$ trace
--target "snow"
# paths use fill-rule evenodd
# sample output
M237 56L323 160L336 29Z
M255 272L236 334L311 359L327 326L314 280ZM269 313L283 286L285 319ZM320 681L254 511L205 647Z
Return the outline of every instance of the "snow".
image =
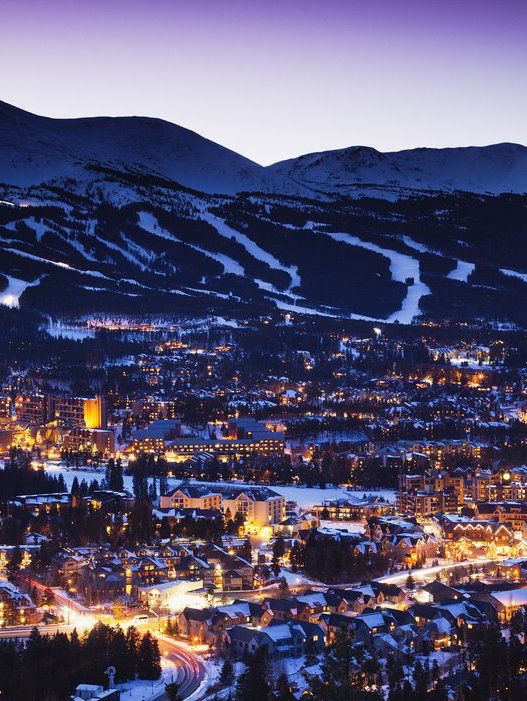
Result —
M64 338L72 340L82 340L86 338L94 338L96 334L95 329L91 329L65 324L59 320L54 322L50 317L46 330L48 334L56 338Z
M427 285L421 281L419 261L407 255L381 247L375 244L363 241L356 236L346 233L339 233L323 232L335 240L364 248L388 258L390 262L390 269L392 280L405 283L408 278L412 278L414 282L408 286L407 293L400 310L392 314L386 321L390 323L398 322L404 324L411 324L413 319L420 314L420 299L431 292Z
M40 278L33 282L29 282L6 275L8 282L8 286L4 291L0 293L0 304L13 308L19 306L19 301L20 297L26 288L38 284Z
M403 242L410 248L422 253L436 253L436 251L420 243L415 241L408 236L403 234L402 238Z
M224 254L209 251L199 246L185 242L164 229L159 224L156 218L151 214L147 212L139 212L139 225L146 231L171 241L185 245L211 258L222 265L224 269L224 273L228 273L240 276L244 276L245 272L243 268L238 262Z
M526 273L522 273L508 269L500 269L500 272L505 275L515 277L521 279L522 281L527 282L527 275Z
M325 489L311 487L271 485L272 489L285 497L287 501L295 501L302 508L308 508L325 501L340 498L350 498L348 497L362 498L363 494L369 491L363 490L350 491L343 487L332 487ZM394 503L394 496L395 492L392 490L382 490L373 492L375 496L381 496L391 503Z
M350 498L361 499L364 494L371 494L366 490L348 490L344 487L330 487L323 489L312 487L273 485L266 485L289 501L295 501L299 507L306 509L325 501L340 498ZM63 463L59 463L55 461L47 461L46 470L52 473L61 473L69 490L76 475L80 483L84 479L89 482L94 479L100 480L104 478L105 467L75 469L66 467ZM371 492L374 496L382 497L390 503L394 503L395 497L395 490L380 490ZM224 483L204 482L200 481L195 484L206 485L223 484L244 486L244 482L230 482ZM124 488L132 491L132 477L124 474ZM168 483L170 487L180 483L181 479L169 478ZM332 522L334 527L342 522Z
M13 248L6 248L5 250L14 254L33 260L47 264L74 271L82 274L101 278L111 280L111 278L98 271L92 270L82 270L74 267L64 262L59 262L48 259Z
M459 260L457 262L457 267L448 274L447 277L449 279L467 282L469 275L473 272L475 268L475 264Z
M466 261L458 260L456 262L456 268L446 275L448 279L457 280L463 282L467 282L469 276L475 268L475 264ZM409 247L422 253L430 253L442 257L446 257L443 253L435 249L432 249L415 241L408 236L404 235L402 238L403 242Z
M345 529L346 531L363 534L365 526L364 522L358 521L330 520L321 520L320 523L321 528Z
M39 222L34 219L34 217L28 217L30 218L8 223L5 227L6 229L15 231L17 226L20 221L24 222L27 226L35 232L37 241L40 241L42 237L45 233L50 231L50 227L42 222Z
M233 238L239 243L245 247L248 253L256 259L268 264L273 269L280 270L287 273L291 278L291 283L287 291L289 296L298 297L292 293L293 288L301 286L301 280L296 266L285 266L273 255L259 246L246 235L230 227L220 218L213 215L208 212L202 212L201 217L215 228L219 234L229 239Z

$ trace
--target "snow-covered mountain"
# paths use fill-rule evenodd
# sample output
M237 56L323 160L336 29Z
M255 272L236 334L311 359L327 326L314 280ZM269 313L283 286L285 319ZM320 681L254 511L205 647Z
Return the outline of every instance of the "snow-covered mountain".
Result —
M513 144L444 150L424 149L386 154L362 147L308 155L265 168L188 130L160 120L136 117L57 120L39 117L0 102L0 303L17 305L60 316L100 312L202 315L245 318L252 315L296 313L331 317L405 323L422 318L511 322L527 327L527 198L527 149Z
M242 190L257 190L266 177L261 166L189 130L162 120L142 117L110 118L52 119L35 115L0 102L0 182L25 186L65 177L84 177L86 167L90 165L105 165L121 170L154 173L200 191L230 193Z
M374 192L378 194L401 191L450 191L457 190L479 193L527 193L527 148L517 144L503 143L484 147L446 148L442 149L420 148L388 153L382 153L372 148L357 146L338 150L308 154L272 165L269 169L273 174L288 178L312 191L314 196L318 193L360 196L361 192Z
M121 170L157 174L193 189L208 193L264 192L326 199L336 195L358 196L362 194L392 197L416 192L458 190L481 193L527 193L527 147L505 143L490 146L440 149L421 148L385 154L364 146L310 154L264 167L189 130L159 119L143 117L56 119L41 117L0 102L0 182L16 185L27 186L67 177L86 178L86 166L102 165Z

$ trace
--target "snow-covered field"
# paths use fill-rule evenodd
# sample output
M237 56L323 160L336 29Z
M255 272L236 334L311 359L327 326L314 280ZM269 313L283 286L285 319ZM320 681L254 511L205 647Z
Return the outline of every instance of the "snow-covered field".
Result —
M270 485L273 490L285 497L287 501L295 501L300 508L309 508L324 501L340 498L350 498L361 499L364 494L372 494L393 503L395 498L394 490L382 490L371 492L364 490L348 490L343 487L329 487L325 489L313 487ZM69 468L57 461L49 461L46 465L46 470L52 474L62 474L67 487L70 488L76 475L80 483L84 478L88 483L95 479L99 481L104 478L105 467L91 468L86 467L79 469ZM125 489L132 490L132 477L125 475L124 480ZM168 483L170 488L179 483L179 479L169 478ZM239 482L231 482L227 484L237 484L243 487L245 483ZM199 484L215 484L208 482L195 482Z

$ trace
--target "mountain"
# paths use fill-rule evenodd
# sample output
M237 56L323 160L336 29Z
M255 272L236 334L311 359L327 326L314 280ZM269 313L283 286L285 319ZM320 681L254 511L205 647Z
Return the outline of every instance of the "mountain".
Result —
M67 177L82 177L87 165L104 165L118 170L156 174L201 192L230 194L252 191L318 198L371 194L391 196L427 191L461 191L497 194L506 192L527 193L527 147L506 143L482 147L434 149L422 148L389 153L362 146L309 154L264 167L189 130L162 120L144 117L53 119L35 115L0 101L0 181L13 185L27 186Z
M162 176L201 191L231 193L246 189L257 189L266 178L264 169L259 165L189 130L162 120L142 117L110 118L52 119L35 115L0 101L0 182L23 186L33 185L58 178L81 177L86 167L93 164L106 166L125 171L138 171Z
M372 148L358 146L332 151L308 154L272 165L267 170L284 179L290 178L315 194L358 196L364 191L391 192L453 191L457 190L479 193L527 193L527 148L517 144L503 143L484 147L448 148L440 149L420 148L396 152L382 153Z
M394 323L436 320L475 323L499 322L527 327L527 253L526 148L512 144L458 149L419 149L385 155L365 146L308 155L265 168L188 130L160 120L139 117L57 120L36 116L0 102L0 302L64 318L96 314L216 316L238 320L270 314L278 319L287 313Z

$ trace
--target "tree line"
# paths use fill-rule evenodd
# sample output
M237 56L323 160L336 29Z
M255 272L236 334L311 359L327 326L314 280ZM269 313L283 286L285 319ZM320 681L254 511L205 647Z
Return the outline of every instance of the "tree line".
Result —
M123 682L138 678L148 680L158 680L161 674L160 655L157 640L148 632L142 636L132 625L126 632L98 622L92 629L80 637L75 629L70 635L60 632L52 636L42 636L35 627L26 641L0 640L0 696L11 701L58 701L68 698L78 684L85 683L107 685L108 680L105 672L111 665L116 668L115 683Z

